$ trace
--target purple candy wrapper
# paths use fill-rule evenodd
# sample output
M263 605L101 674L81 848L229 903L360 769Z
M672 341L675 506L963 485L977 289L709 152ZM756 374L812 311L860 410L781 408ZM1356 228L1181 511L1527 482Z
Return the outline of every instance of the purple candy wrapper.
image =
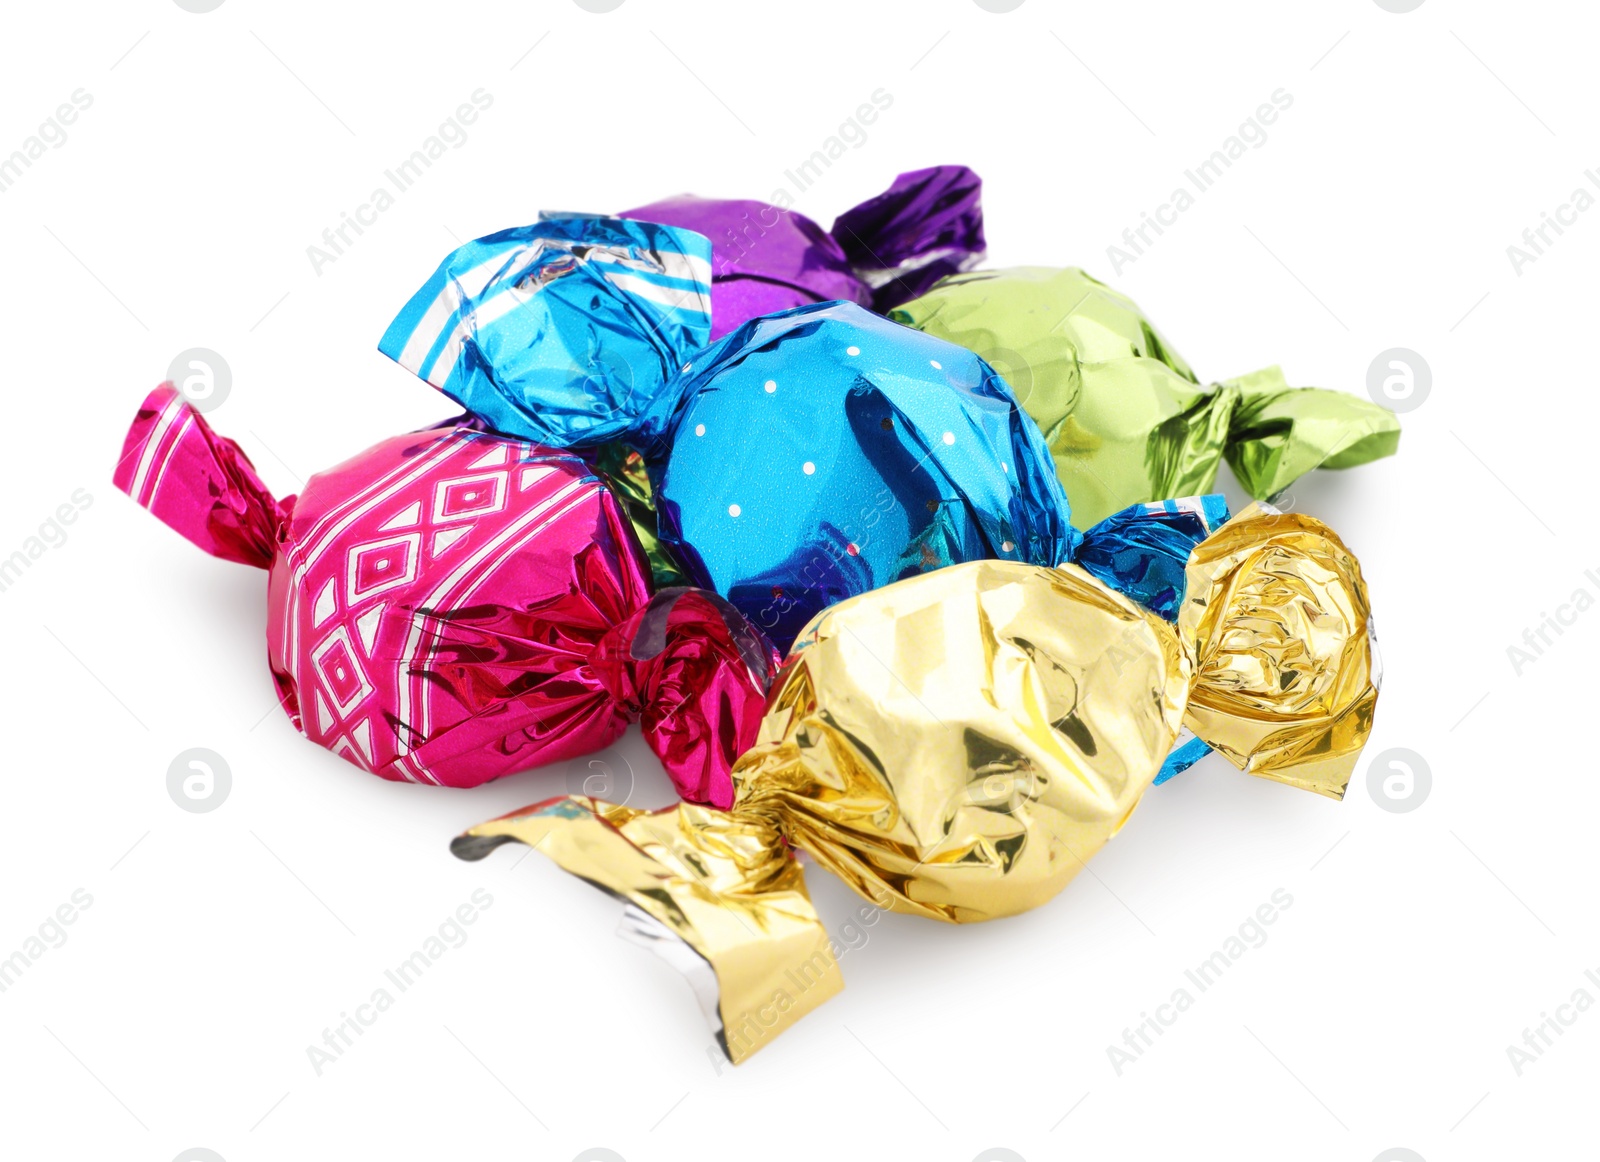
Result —
M965 166L936 166L899 175L887 190L838 216L830 233L802 214L782 206L751 200L721 200L682 195L624 212L622 217L691 229L707 236L713 243L712 340L730 332L751 318L815 302L843 299L882 313L924 292L942 277L976 266L985 253L979 177Z

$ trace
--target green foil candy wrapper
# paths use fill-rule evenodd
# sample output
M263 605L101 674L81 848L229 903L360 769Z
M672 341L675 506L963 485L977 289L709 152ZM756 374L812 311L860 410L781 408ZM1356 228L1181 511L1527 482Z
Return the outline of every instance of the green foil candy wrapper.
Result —
M637 450L622 442L610 442L596 449L591 461L596 473L612 490L634 530L651 568L653 585L657 589L690 584L680 564L659 539L652 487L642 456Z
M890 314L890 318L976 352L1005 378L1047 439L1077 527L1086 527L1132 504L1212 491L1219 462L1225 458L1242 486L1255 499L1268 499L1314 468L1350 468L1392 454L1398 447L1399 423L1394 413L1361 397L1324 389L1289 387L1277 367L1205 386L1131 300L1077 268L1025 267L953 275Z

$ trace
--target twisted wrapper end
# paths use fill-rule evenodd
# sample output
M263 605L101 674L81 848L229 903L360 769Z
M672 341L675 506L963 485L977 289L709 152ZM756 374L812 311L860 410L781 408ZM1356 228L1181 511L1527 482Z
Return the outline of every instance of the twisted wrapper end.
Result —
M191 542L217 558L268 569L275 555L279 527L293 500L277 501L256 473L249 459L233 440L217 435L172 383L162 383L147 396L131 425L113 476L115 486Z
M1369 598L1357 559L1331 529L1313 518L1253 504L1194 550L1187 567L1187 594L1178 618L1179 635L1195 660L1194 679L1184 723L1244 772L1341 799L1371 730L1378 690Z
M766 639L728 602L713 592L688 588L665 588L600 639L590 663L607 691L629 718L638 718L644 738L686 800L727 808L733 805L732 766L754 742L765 712L767 693L780 659Z
M1356 467L1397 453L1401 426L1395 412L1359 396L1321 388L1288 386L1280 369L1275 366L1217 385L1216 396L1229 398L1225 458L1241 485L1258 501L1272 496L1313 470Z
M941 165L900 174L887 190L838 216L831 231L858 278L872 289L870 307L882 314L932 288L941 278L970 269L982 261L986 252L979 176L967 166Z
M727 812L685 804L652 813L577 795L546 801L470 829L452 842L452 852L461 859L478 860L503 843L520 842L536 848L563 868L627 903L623 934L650 947L685 972L707 1012L721 1048L738 1065L843 987L835 953L806 891L803 872L768 818L757 812Z

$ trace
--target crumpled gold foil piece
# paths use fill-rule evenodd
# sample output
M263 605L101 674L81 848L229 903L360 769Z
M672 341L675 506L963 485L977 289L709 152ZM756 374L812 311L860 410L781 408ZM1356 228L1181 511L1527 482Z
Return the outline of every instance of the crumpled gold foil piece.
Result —
M757 744L736 764L732 810L684 805L651 814L572 796L474 828L456 841L456 854L476 859L507 838L533 844L568 870L631 902L701 956L717 977L719 1035L732 1060L740 1062L841 987L835 950L811 907L791 846L807 852L877 906L955 923L1014 915L1050 900L1125 823L1185 724L1243 770L1338 797L1370 729L1375 697L1367 595L1357 562L1334 534L1312 518L1252 507L1198 546L1189 564L1187 594L1175 628L1071 565L1053 569L995 560L951 566L841 602L815 619L794 646L774 689Z
M1179 612L1178 630L1195 655L1197 669L1185 721L1195 733L1244 771L1341 799L1372 725L1377 693L1370 606L1358 561L1338 537L1322 523L1302 514L1270 512L1254 506L1197 546L1187 566L1187 597Z
M716 975L719 1019L712 1024L723 1050L736 1064L844 986L833 950L806 891L802 869L784 843L777 825L757 811L724 811L687 803L657 812L640 811L582 796L566 795L472 828L453 842L452 851L463 859L479 859L504 842L519 841L539 850L565 870L636 906L701 957Z

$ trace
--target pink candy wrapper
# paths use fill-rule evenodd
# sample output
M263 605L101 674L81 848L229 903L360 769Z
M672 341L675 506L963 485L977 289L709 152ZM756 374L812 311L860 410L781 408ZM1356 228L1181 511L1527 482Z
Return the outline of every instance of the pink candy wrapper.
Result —
M389 439L312 478L300 496L275 500L235 442L219 436L169 383L146 399L127 437L114 483L171 527L216 557L269 569L268 652L281 703L301 733L365 770L390 779L466 788L521 770L590 753L615 741L635 718L684 798L725 807L732 802L730 767L754 741L777 656L765 639L719 596L698 589L665 590L651 598L647 563L615 499L580 457L484 431L468 419Z

